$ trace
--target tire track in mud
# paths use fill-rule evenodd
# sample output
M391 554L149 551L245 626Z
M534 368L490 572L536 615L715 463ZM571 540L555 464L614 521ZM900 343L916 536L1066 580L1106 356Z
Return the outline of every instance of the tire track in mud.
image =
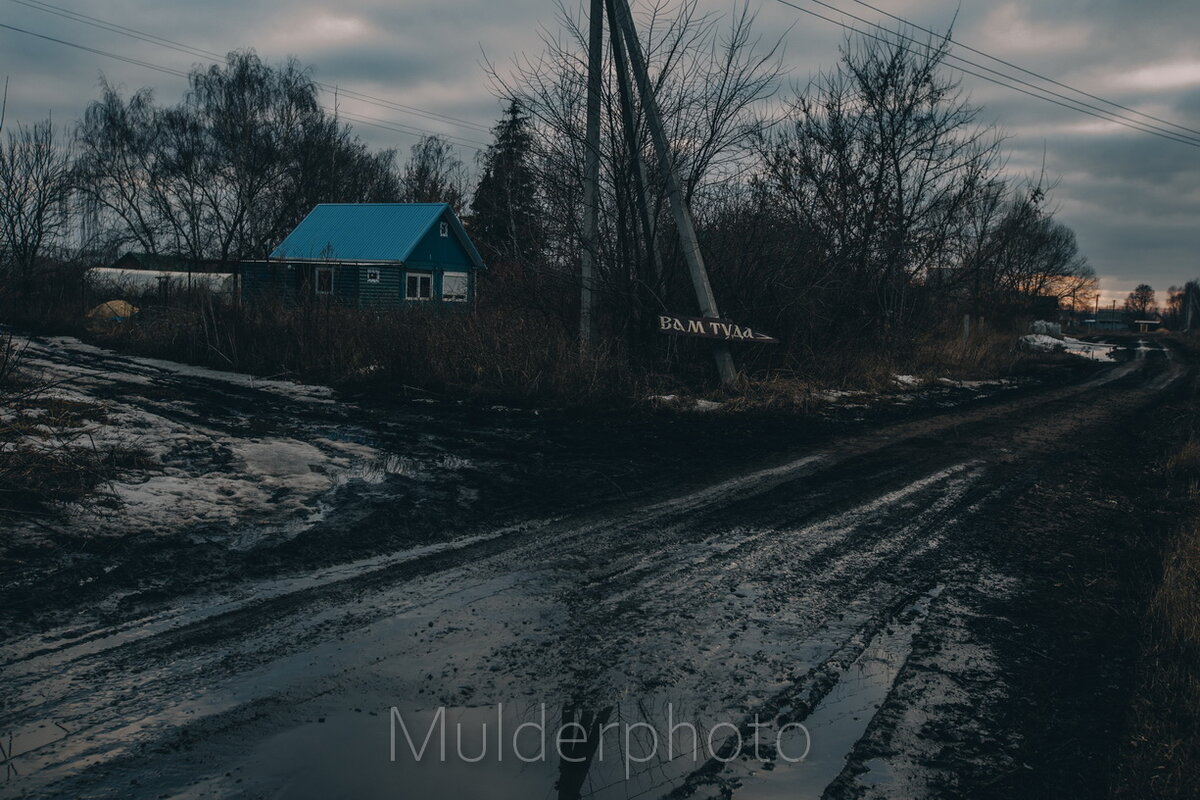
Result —
M1114 368L1104 379L1002 404L900 425L843 441L838 447L656 503L635 505L611 514L545 523L384 566L364 565L362 571L266 599L251 595L238 607L143 637L58 662L61 693L10 711L27 719L54 718L69 705L76 733L98 735L103 743L86 751L97 765L113 760L115 743L126 737L148 746L176 727L200 724L166 718L176 695L202 694L213 679L235 678L322 639L361 629L380 616L411 612L423 603L397 604L392 596L401 587L411 592L433 584L454 592L539 565L537 594L550 595L568 612L549 649L598 655L618 663L642 643L673 631L672 650L654 646L651 657L671 656L656 674L600 675L566 661L556 666L539 653L539 670L556 674L564 691L602 693L620 680L685 679L684 661L699 675L691 684L746 684L732 707L752 705L751 690L794 680L783 664L798 649L838 645L822 664L834 672L908 600L938 574L939 548L989 494L982 461L955 462L963 453L928 447L919 438L957 432L977 449L1016 445L1015 453L987 452L987 460L1006 465L1047 448L1046 420L1079 403L1081 395L1101 389L1106 393L1077 420L1082 427L1167 386L1178 374L1168 370L1145 385L1138 364ZM745 648L779 636L787 621L785 652L757 668ZM752 643L744 648L713 640L746 619L778 625L739 635ZM533 658L518 637L496 648L513 674ZM28 680L13 687L26 693L39 683L41 653L17 655L13 664L25 664ZM735 602L728 599L745 573L760 574L770 586ZM247 645L226 671L212 672L221 647L230 641ZM57 761L52 755L42 764L49 781L71 774L75 753ZM853 619L825 640L819 633L838 608ZM89 705L88 691L116 676L122 688ZM274 697L273 687L260 684L236 709ZM709 613L678 612L699 597ZM137 717L150 721L142 734L128 727ZM326 677L345 682L350 666ZM1009 429L1020 414L1026 414L1015 437ZM586 569L597 562L608 562L602 571ZM733 650L734 660L714 665ZM786 561L786 574L773 568Z

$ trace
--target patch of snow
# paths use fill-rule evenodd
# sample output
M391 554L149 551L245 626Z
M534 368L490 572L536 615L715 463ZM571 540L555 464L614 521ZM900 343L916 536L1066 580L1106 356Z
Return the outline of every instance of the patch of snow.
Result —
M860 398L870 393L862 390L852 390L826 389L818 393L819 397L827 402L838 402L850 398Z
M904 387L914 387L919 386L924 382L919 378L912 375L898 375L893 375L893 381L898 385Z
M701 412L707 412L717 410L724 406L724 404L719 402L710 401L702 399L697 399L695 405L694 410Z
M1006 387L1014 383L1011 379L1006 378L982 380L958 380L945 377L937 378L937 383L946 386L957 388L980 389L994 387Z
M56 372L68 371L72 379L91 374L110 383L154 383L157 376L147 376L144 372L116 369L123 361L133 367L148 368L157 372L218 382L240 387L269 392L295 400L318 403L333 403L333 390L328 387L295 383L290 381L258 377L146 357L121 355L115 352L84 343L72 337L47 337L46 341L54 350L61 349L106 358L104 370L58 364L44 346L31 341L29 355L41 354L38 365Z
M1044 320L1037 320L1032 323L1029 331L1033 334L1038 334L1056 337L1061 337L1062 333L1062 325Z
M455 471L461 470L473 467L473 463L468 459L453 455L448 454L441 457L436 463L437 467L444 470Z
M1018 348L1033 352L1053 352L1065 350L1066 344L1061 340L1045 334L1029 334L1021 337L1018 341Z
M326 474L322 474L329 460L325 453L313 445L295 440L271 438L232 443L231 450L243 461L247 471L257 477L264 484L301 492L320 492L330 487L332 479Z

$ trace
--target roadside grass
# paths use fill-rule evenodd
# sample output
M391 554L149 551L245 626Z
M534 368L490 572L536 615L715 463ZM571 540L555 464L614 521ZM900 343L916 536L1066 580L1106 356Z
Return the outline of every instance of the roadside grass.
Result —
M820 330L812 341L786 341L775 348L749 344L735 354L746 375L735 388L717 390L707 343L627 332L629 338L601 337L584 353L562 308L524 308L490 302L474 308L420 307L388 310L351 307L319 300L302 303L259 297L238 302L202 289L177 292L168 304L151 292L110 287L108 295L67 303L11 303L3 310L8 320L80 336L123 351L240 372L396 395L432 396L516 405L576 408L627 408L645 403L650 397L673 394L722 402L722 409L812 413L833 392L867 392L881 395L907 389L896 382L896 375L913 375L923 381L1003 378L1053 356L1018 353L1013 345L1024 325L1018 320L973 321L969 335L964 337L961 317L954 315L906 334L862 336ZM80 310L120 297L142 309L132 320L87 320Z
M1200 443L1194 435L1167 459L1167 474L1189 493L1194 519L1180 528L1168 543L1163 557L1160 581L1148 606L1135 694L1131 707L1129 735L1117 773L1113 797L1119 800L1148 798L1175 799L1196 797L1200 766Z
M89 337L118 349L214 367L362 390L516 404L589 408L634 406L655 395L678 394L721 401L725 410L774 410L808 414L820 405L827 390L881 393L897 391L896 376L912 374L929 381L942 377L964 380L1005 377L1047 357L1016 352L1017 327L977 327L965 342L956 326L934 327L908 346L886 349L847 342L789 359L794 367L752 369L735 387L714 390L705 346L687 342L687 365L677 353L667 361L631 356L625 342L601 339L583 353L574 334L557 319L526 310L501 308L369 310L326 304L259 303L238 307L203 297L196 305L184 308L147 308L133 321L92 326Z
M974 324L968 337L963 337L961 319L934 326L917 337L910 347L897 349L840 347L828 348L812 355L805 365L792 372L770 373L749 378L733 390L708 395L713 399L725 401L728 410L785 410L808 414L834 399L850 397L855 402L865 402L871 398L912 391L912 387L898 381L898 376L912 376L917 385L927 385L944 378L956 381L1007 378L1046 363L1063 361L1057 354L1031 354L1018 351L1014 346L1023 324L1016 322L1001 326Z

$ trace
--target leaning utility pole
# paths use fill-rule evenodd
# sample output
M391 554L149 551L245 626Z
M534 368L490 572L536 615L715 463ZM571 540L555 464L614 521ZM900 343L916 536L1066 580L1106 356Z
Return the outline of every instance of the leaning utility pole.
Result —
M635 184L635 201L637 205L653 282L653 291L657 293L662 289L662 261L657 248L657 238L648 195L649 179L638 136L632 99L633 93L624 45L612 2L606 2L610 30L614 69L618 79L618 95L624 132L631 159Z
M601 86L603 31L603 0L591 0L588 59L583 192L583 216L581 273L580 346L585 353L590 345L593 329L592 315L594 298L594 286L599 249L599 186Z
M666 178L668 194L683 253L688 266L701 313L706 318L719 318L719 313L708 277L691 216L686 204L680 180L677 173L653 88L649 79L646 63L627 0L605 0L617 22L625 41L627 52L661 169ZM728 346L722 343L713 347L718 372L723 385L736 382L737 374ZM595 42L596 30L599 20L597 0L592 0L592 41ZM589 91L591 83L589 72Z

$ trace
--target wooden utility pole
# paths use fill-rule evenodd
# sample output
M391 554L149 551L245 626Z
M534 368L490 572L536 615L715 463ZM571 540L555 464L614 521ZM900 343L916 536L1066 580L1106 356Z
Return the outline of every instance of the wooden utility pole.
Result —
M636 128L628 63L619 25L615 16L615 10L611 2L606 2L615 70L618 78L618 92L624 133L632 162L638 210L654 283L653 291L659 292L662 281L662 263L658 251L654 220L650 210L648 193L649 179Z
M594 287L599 248L599 190L601 77L603 37L603 0L591 0L588 60L583 193L583 249L581 261L580 347L585 352L592 342Z
M701 313L704 317L719 318L719 312L708 277L691 216L686 204L680 180L675 168L669 144L653 89L650 83L646 63L627 0L605 0L609 5L624 38L630 62L659 162L667 182L667 190L683 253L688 266ZM714 345L714 354L719 375L723 384L730 384L736 381L737 373L728 347L723 344ZM593 38L597 18L592 14ZM597 3L593 0L593 10Z

